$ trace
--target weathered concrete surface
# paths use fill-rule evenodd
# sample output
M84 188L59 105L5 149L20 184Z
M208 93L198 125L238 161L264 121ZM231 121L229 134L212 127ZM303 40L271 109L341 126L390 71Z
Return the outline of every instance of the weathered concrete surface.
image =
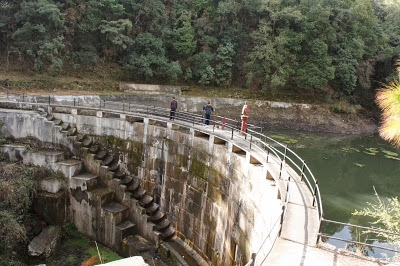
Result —
M368 134L377 133L379 124L372 117L368 117L362 114L349 114L337 113L323 105L303 104L269 101L249 100L249 118L248 123L256 124L272 130L282 129L287 130L296 130L320 132L342 133L349 134ZM108 103L104 106L105 101L117 101L122 109L122 102L125 102L125 108L128 108L128 103L135 104L161 107L168 108L172 96L160 95L142 95L138 94L134 95L78 95L74 96L66 95L56 95L51 97L52 103L60 104L63 103L74 104L74 98L77 105L82 104L105 107L112 105ZM212 97L193 97L179 96L177 99L179 103L178 111L202 112L202 107L210 100L218 115L225 116L239 120L243 104L247 100L241 99L218 98ZM32 95L25 95L25 101L40 102L44 102L48 101L48 96ZM17 101L17 98L10 97L9 100L13 100Z
M43 191L51 193L56 193L62 188L63 184L63 182L57 179L53 178L48 178L40 181L40 186Z
M48 226L42 230L39 236L35 237L29 244L28 249L29 256L39 258L47 258L54 254L60 243L61 237L61 226Z
M164 94L180 95L181 93L181 88L178 86L155 85L145 84L120 84L119 89L121 91L127 93L149 94Z
M111 117L105 112L99 117L95 112L91 115L65 110L61 113L54 112L58 107L53 107L53 113L56 118L76 126L78 132L92 137L95 142L106 146L125 169L127 174L139 179L142 187L146 189L160 206L161 211L168 213L168 217L185 243L199 253L204 259L216 265L232 265L239 262L245 264L257 253L268 254L279 231L279 220L282 210L282 198L277 198L277 185L273 183L279 179L274 169L280 166L266 161L265 151L254 148L250 150L248 142L238 135L231 140L230 132L209 128L182 123L155 123L156 119L145 117L141 122L131 122L126 119ZM125 218L135 223L139 232L154 243L158 241L155 226L145 213L147 211L118 184L111 188L96 188L88 191L88 183L71 186L70 207L71 219L76 224L78 229L101 242L112 246L116 244L115 232L118 225ZM54 124L44 121L34 113L5 112L0 112L0 118L5 117L6 130L12 131L19 137L33 136L39 139L50 138L57 144L62 141L66 147L73 147L71 139L61 140L56 130L47 128L57 128ZM77 155L83 156L85 169L96 175L100 185L107 186L114 180L107 175L106 168L83 148ZM129 209L129 215L124 214L125 208L120 214L104 207L116 200ZM21 132L8 127L20 126L25 124L32 125L30 130L26 129ZM180 125L191 129L180 131ZM259 263L258 256L255 263Z
M7 158L10 162L15 162L24 160L23 159L23 155L26 151L26 147L22 145L15 145L9 144L5 144L1 146L0 147L0 152L2 152Z
M278 240L270 254L263 263L263 265L280 266L285 266L289 265L294 266L312 265L325 266L370 266L385 265L386 263L373 259L367 257L357 256L353 253L342 250L335 247L328 247L328 245L318 248L309 246L288 240L282 239L278 239Z
M38 194L35 198L33 206L36 213L37 213L48 223L54 225L62 225L66 221L67 217L67 195L65 191L61 190L56 193L42 192L38 193Z

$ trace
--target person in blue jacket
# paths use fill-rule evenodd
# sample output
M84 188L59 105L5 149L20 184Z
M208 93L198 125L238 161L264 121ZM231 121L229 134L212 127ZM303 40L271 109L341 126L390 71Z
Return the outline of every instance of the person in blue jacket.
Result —
M203 105L204 115L204 123L206 125L204 126L209 125L209 121L211 116L211 112L214 111L213 107L211 106L211 102L208 102L208 104L204 106Z

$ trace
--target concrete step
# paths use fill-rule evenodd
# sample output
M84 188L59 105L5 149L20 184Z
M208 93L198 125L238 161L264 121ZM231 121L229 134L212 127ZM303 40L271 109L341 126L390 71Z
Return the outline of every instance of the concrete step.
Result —
M75 136L77 133L77 128L73 127L72 127L68 129L68 135L71 136Z
M98 176L93 174L88 173L84 173L72 177L70 181L70 188L74 189L78 187L80 187L82 191L88 190L92 190L96 187L98 182L97 181Z
M66 131L70 128L70 124L65 122L64 122L61 124L62 130Z
M89 148L89 151L92 153L97 153L99 151L100 147L99 145L95 144L93 145Z
M116 193L111 188L107 188L99 187L90 191L90 192L92 199L94 199L98 201L101 206L104 206L112 202L114 197L114 193Z
M151 221L152 221L156 224L160 223L165 217L166 219L166 214L163 212L159 210L156 210L158 211L154 213L151 217Z
M111 164L113 162L114 158L114 156L112 155L107 156L103 161L103 164L107 166Z
M133 195L137 200L138 198L138 200L144 196L146 192L146 190L142 188L140 188L136 190Z
M24 164L31 164L29 163L39 166L46 166L48 167L60 161L66 160L65 159L65 155L64 151L50 150L46 149L42 149L34 152L29 152L24 154L23 159Z
M123 205L116 202L112 202L102 208L102 213L104 213L104 225L105 237L104 241L106 245L113 248L119 246L121 242L121 239L118 239L119 233L122 231L116 226L123 221L127 219L129 214L129 208Z
M96 158L100 160L102 160L107 156L107 152L106 150L102 150L100 151L96 154Z
M123 179L125 176L125 171L123 170L118 171L115 175L117 177L115 178Z
M153 202L148 206L146 208L146 212L148 215L152 215L154 213L159 209L159 205L157 203Z
M138 179L134 179L130 184L128 187L128 190L133 192L137 190L138 188L139 190L140 185L140 181Z
M118 243L119 242L120 242L125 238L136 233L136 224L132 223L131 221L127 220L117 225L117 236L119 239Z
M129 210L130 209L126 206L116 202L112 202L103 207L103 209L106 215L109 215L114 217L116 222L115 225L120 223L127 217Z
M147 252L151 250L153 244L149 241L142 237L137 235L132 235L123 239L121 247L121 252L120 252L124 257L137 256L144 252Z
M83 142L83 140L84 140L86 135L82 134L77 134L77 139L75 139L79 142Z
M133 177L131 176L125 176L125 177L121 179L121 184L129 185L133 179Z
M153 197L152 197L149 195L145 195L140 199L139 203L140 201L140 205L146 208L147 206L151 206L150 205L153 201Z
M90 146L93 142L93 138L89 136L86 136L82 143L84 147L90 147Z
M119 166L118 162L115 162L109 166L109 170L113 172L117 172L119 170Z
M61 171L66 177L70 179L70 178L79 174L83 168L83 160L69 159L67 160L63 160L58 162L54 165L53 170L57 171Z
M162 238L164 241L173 240L175 239L177 234L176 235L176 231L174 227L171 226L167 227L164 231L163 233L162 231Z

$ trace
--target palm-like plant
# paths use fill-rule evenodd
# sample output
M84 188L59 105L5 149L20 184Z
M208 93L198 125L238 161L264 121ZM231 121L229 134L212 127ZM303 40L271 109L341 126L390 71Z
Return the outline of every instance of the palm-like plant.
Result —
M400 59L397 64L397 70L399 77L396 79L388 83L383 85L378 91L376 97L376 102L383 112L382 115L382 123L379 132L380 136L384 139L390 142L397 147L400 147L400 82Z

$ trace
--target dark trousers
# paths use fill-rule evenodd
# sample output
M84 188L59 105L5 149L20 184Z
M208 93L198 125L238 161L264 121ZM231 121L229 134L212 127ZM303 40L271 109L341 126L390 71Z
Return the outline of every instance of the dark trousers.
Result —
M204 118L205 117L204 123L207 125L209 125L209 122L211 114L205 114Z
M176 111L177 110L171 109L170 112L170 120L174 120L175 115Z

